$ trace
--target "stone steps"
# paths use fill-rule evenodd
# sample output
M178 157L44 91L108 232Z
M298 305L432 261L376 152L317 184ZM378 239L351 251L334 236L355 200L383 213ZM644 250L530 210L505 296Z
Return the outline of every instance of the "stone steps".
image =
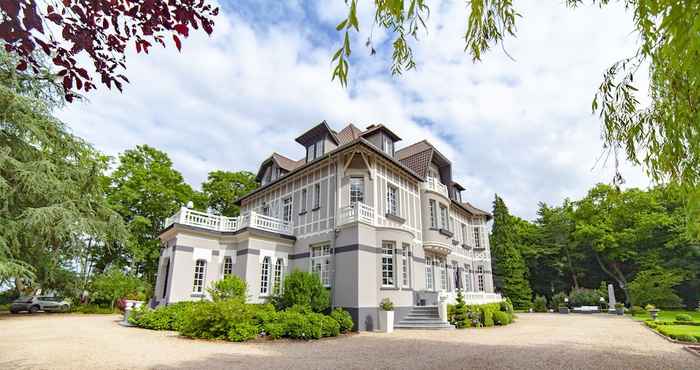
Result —
M440 320L438 307L434 306L414 306L406 317L403 318L393 326L397 329L409 329L432 330L449 330L454 329L454 326L444 321Z

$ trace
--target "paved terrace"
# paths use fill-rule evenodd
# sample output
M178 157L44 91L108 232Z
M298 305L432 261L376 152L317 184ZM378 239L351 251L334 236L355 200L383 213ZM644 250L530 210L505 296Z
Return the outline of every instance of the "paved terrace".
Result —
M39 314L35 315L0 315L0 368L5 369L206 369L281 369L288 368L311 369L362 369L381 368L404 369L589 369L700 369L700 358L685 351L681 345L670 343L630 319L607 315L522 314L516 323L507 327L449 331L398 331L392 334L364 333L339 338L305 342L283 340L271 342L263 340L240 344L225 342L182 339L172 332L159 332L118 326L118 316L64 315Z

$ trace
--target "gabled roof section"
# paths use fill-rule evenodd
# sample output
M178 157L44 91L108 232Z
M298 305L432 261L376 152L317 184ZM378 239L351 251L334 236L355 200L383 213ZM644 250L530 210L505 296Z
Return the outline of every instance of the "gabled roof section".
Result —
M443 155L430 143L426 140L421 141L413 144L396 151L396 158L402 163L424 178L425 178L430 162L433 160L438 163L439 167L448 166L452 163Z
M382 124L375 124L368 126L361 136L364 137L368 136L375 132L380 131L381 131L385 133L391 137L394 141L398 141L402 140L401 138L388 128Z
M363 131L354 125L355 124L350 123L344 128L336 135L340 143L339 145L343 145L361 137Z
M469 212L475 215L486 216L487 220L488 220L492 219L492 215L488 212L482 210L474 206L468 202L462 202L460 205L464 208Z
M336 134L328 125L324 119L321 123L310 129L295 139L295 141L306 147L307 146L312 144L317 141L321 138L327 135L337 144L340 143Z
M261 181L261 180L264 175L265 168L273 162L277 164L278 167L288 172L291 172L295 169L302 165L304 162L303 160L297 161L291 159L275 152L262 163L259 168L256 178L257 181Z

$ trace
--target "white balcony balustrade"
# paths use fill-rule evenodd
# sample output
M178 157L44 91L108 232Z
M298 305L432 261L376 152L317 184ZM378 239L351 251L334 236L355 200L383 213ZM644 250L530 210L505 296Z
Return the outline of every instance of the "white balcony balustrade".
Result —
M273 217L267 216L253 212L246 213L238 217L229 217L210 214L193 210L183 207L180 211L166 220L164 229L175 223L223 232L234 232L248 227L266 231L288 235L293 235L293 232L291 223Z
M434 178L428 177L426 182L423 183L423 188L426 190L435 192L442 195L447 198L449 198L449 195L447 186L441 183L438 179Z
M375 215L374 208L363 203L357 202L352 205L343 207L340 210L340 214L339 216L340 220L339 225L349 224L355 222L362 222L369 225L374 225Z

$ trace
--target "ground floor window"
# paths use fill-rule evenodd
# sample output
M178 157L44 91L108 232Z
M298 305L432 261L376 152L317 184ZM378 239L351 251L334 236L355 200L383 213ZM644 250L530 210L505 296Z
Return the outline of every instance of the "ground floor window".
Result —
M394 286L394 242L384 241L382 244L382 286Z
M223 276L225 277L231 275L233 270L233 265L232 258L228 256L224 258L223 272Z
M483 266L478 266L477 269L477 276L478 290L481 292L485 291L484 290L484 270Z
M283 281L282 282L283 272L283 260L282 258L278 258L276 264L275 263L274 278L274 283L273 288L275 293L280 293L282 289L282 285Z
M200 259L195 261L194 272L193 293L202 293L204 288L204 284L206 271L206 260Z
M432 257L426 257L426 261L425 265L426 269L425 276L426 274L426 289L428 290L432 290L434 289L433 280L433 261Z
M466 291L472 291L472 273L470 265L466 264L464 266L465 271L464 276L465 274L465 287L464 287Z
M409 287L410 278L409 265L409 257L408 259L409 254L410 244L404 243L401 250L402 270L402 283L403 287Z
M270 257L264 257L261 267L260 291L260 295L265 295L269 294L270 278Z
M331 279L333 267L333 261L332 261L330 244L323 244L311 247L311 271L317 274L321 280L322 284L326 287L331 287Z
M446 264L443 260L439 260L439 265L441 276L441 290L448 290L448 281L447 268Z

